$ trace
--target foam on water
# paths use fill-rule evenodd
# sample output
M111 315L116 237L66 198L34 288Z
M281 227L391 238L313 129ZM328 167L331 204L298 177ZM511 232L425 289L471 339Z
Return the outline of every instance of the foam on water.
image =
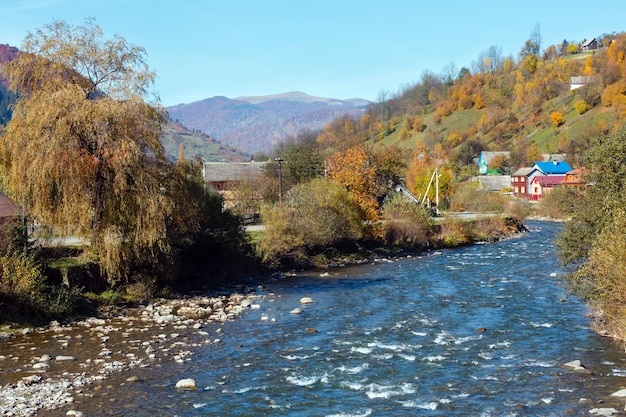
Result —
M318 382L322 382L323 379L325 379L326 375L320 376L308 376L296 375L292 375L284 378L289 382L294 385L301 386L312 386Z
M416 391L415 387L411 384L405 383L400 386L388 385L380 385L375 383L367 386L366 396L370 399L382 398L387 399L398 396L410 394L414 394Z
M366 409L365 411L361 411L353 413L342 413L330 414L325 417L367 417L371 415L372 413L372 409Z
M364 371L365 370L369 369L369 363L365 363L360 366L354 367L347 367L343 365L335 369L344 373L351 374L358 374Z
M439 404L439 403L434 401L428 402L421 402L413 400L408 400L410 401L400 401L400 404L405 407L410 408L415 408L427 410L432 410L432 411L436 410Z
M351 347L351 351L367 355L371 353L372 353L373 349L372 348L362 347L353 347L355 346Z

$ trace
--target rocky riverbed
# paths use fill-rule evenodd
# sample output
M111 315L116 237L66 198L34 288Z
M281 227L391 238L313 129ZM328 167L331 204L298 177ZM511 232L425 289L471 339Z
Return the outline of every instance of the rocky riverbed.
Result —
M181 299L159 300L144 306L123 309L106 317L92 317L82 321L63 324L52 322L47 326L33 329L24 329L0 340L0 416L32 416L43 410L63 409L63 414L77 416L84 415L78 407L73 407L77 398L93 396L112 375L122 376L124 383L136 383L141 379L132 372L123 372L158 366L164 361L171 361L183 364L192 360L194 349L203 346L221 343L222 334L219 323L234 319L248 309L259 307L254 301L259 297L250 289L242 293L218 296L199 296Z

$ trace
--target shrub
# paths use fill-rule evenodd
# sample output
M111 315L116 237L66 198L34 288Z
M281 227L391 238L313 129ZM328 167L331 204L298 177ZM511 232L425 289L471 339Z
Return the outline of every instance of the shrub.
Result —
M432 235L432 223L430 215L425 208L409 200L400 194L396 194L386 201L383 206L384 226L384 230L385 240L387 244L411 248L420 248L428 245Z
M457 211L485 212L492 211L503 211L507 205L507 197L499 193L492 192L479 189L479 182L467 182L458 188L451 198L450 211Z
M577 112L581 115L585 113L589 110L590 107L586 101L581 99L582 100L578 100L574 103L574 107Z
M362 238L363 232L363 227L359 213L359 208L357 204L344 187L334 182L329 181L324 178L318 178L306 184L300 184L291 189L285 197L284 204L264 207L261 212L266 231L257 244L257 253L265 263L271 264L276 262L283 255L298 256L308 249L329 245L342 241Z
M14 249L9 251L0 258L0 264L2 268L2 274L0 278L0 297L15 302L18 306L11 306L12 310L8 314L24 315L31 319L35 317L49 317L68 314L73 311L76 292L62 285L58 286L48 284L36 252L23 249Z
M572 188L566 187L556 187L543 198L542 198L537 207L537 215L555 219L563 219L571 215L573 206L575 201L579 196Z
M565 122L565 118L562 112L553 112L550 114L550 118L552 123L555 127L561 126Z

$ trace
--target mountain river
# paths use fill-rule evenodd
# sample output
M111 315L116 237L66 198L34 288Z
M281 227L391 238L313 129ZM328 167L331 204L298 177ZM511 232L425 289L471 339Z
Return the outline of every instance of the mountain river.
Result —
M450 416L540 416L589 415L594 408L614 408L624 414L625 400L610 395L626 386L626 354L617 344L592 332L585 304L566 293L552 241L562 226L554 223L528 222L530 232L521 237L496 243L435 252L425 256L376 261L371 264L305 273L271 280L258 289L257 305L232 322L209 324L205 330L215 332L219 326L222 342L194 348L193 360L182 363L171 361L133 371L142 378L139 383L125 383L128 373L110 376L100 394L78 398L71 406L87 415L179 416ZM177 379L193 377L199 388L195 390L174 389ZM574 371L563 364L579 359L589 372ZM40 415L65 415L68 407ZM301 298L310 297L314 303L301 305ZM298 307L302 314L291 314Z

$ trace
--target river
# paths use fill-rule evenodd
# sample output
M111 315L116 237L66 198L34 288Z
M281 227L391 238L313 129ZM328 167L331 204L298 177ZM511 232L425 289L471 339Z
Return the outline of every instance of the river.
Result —
M609 396L626 384L626 356L616 344L592 332L585 305L566 293L552 241L562 225L553 223L529 222L530 233L517 239L438 252L425 256L379 261L369 264L270 280L259 289L258 306L234 321L212 325L207 331L220 331L222 343L196 348L192 361L183 363L167 362L141 370L141 383L124 383L124 376L112 377L99 392L77 399L72 407L90 415L179 416L250 416L254 415L309 416L544 416L587 415L595 407L614 407L623 411L626 401ZM173 387L179 378L194 378L198 386L198 390L178 390ZM590 372L576 372L563 364L579 359ZM301 297L311 297L314 303L300 306ZM302 309L302 314L290 314L296 308Z

